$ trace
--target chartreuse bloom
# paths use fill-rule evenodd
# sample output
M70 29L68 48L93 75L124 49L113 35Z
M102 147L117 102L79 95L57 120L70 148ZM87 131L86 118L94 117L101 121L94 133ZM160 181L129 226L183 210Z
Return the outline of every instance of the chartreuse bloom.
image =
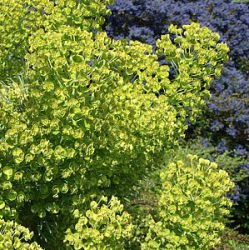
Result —
M115 2L112 0L88 0L84 1L68 0L58 0L54 1L46 0L2 0L0 4L0 10L1 14L0 19L0 65L0 79L5 80L7 76L12 76L22 72L25 62L24 58L30 47L28 40L31 35L38 30L42 30L46 32L49 30L56 30L63 25L67 25L86 30L92 31L101 30L101 27L104 22L104 17L110 14L110 10L106 9L106 5Z
M0 220L0 250L12 249L19 250L42 250L42 249L36 242L30 243L31 238L32 239L33 235L28 229L18 224L14 221L8 221Z
M112 197L108 203L106 197L102 197L99 203L92 201L90 205L90 209L86 211L85 215L80 215L80 216L74 230L68 229L66 233L65 241L67 246L71 246L72 249L99 250L120 250L124 249L125 241L130 240L133 234L134 226L131 221L131 216L127 212L123 211L123 206L120 202L116 197Z

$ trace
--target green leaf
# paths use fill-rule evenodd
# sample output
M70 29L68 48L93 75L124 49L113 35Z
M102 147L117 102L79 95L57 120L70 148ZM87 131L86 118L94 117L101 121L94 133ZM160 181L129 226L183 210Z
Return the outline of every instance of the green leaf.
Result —
M0 201L0 209L3 209L5 206L5 202L1 200Z
M12 190L13 191L10 191L7 195L7 199L11 201L14 201L17 197L17 193L16 192Z

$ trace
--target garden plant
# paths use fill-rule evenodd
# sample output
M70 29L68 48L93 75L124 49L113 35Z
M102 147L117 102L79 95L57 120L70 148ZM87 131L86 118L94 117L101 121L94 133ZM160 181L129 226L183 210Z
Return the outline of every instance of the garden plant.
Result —
M195 124L202 115L206 102L211 96L210 89L213 81L221 76L223 66L228 60L229 49L218 34L196 22L180 26L170 25L166 33L156 39L154 46L138 41L112 39L102 28L106 17L112 13L108 7L115 1L107 0L38 0L2 0L0 4L0 80L0 249L97 249L210 249L220 243L232 203L227 195L235 187L228 173L215 163L193 154L181 155L168 162L169 157L178 150L189 129L189 123ZM145 211L143 206L133 207L134 198L139 195L140 184L154 172L158 181L155 187L153 208Z

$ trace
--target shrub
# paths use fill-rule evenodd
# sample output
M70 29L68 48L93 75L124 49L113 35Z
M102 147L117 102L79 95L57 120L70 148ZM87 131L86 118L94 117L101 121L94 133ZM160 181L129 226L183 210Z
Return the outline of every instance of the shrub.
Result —
M80 214L80 216L74 230L68 229L66 234L65 241L68 246L72 246L72 249L87 249L91 250L98 249L103 249L113 250L124 249L125 241L130 240L133 234L134 227L131 221L131 216L127 212L123 211L123 206L120 202L116 197L112 197L107 204L107 197L102 197L99 203L92 201L90 206L90 210L87 210L84 216ZM103 203L102 201L106 201Z
M20 225L13 221L8 221L0 220L0 249L3 250L9 249L22 250L28 249L31 250L42 250L42 248L36 243L28 243L32 238L33 233L30 233L28 229Z
M2 182L6 184L3 194L6 204L21 204L32 201L32 211L43 218L48 213L66 212L85 201L81 197L83 193L86 199L89 192L94 193L98 190L108 189L120 194L128 193L129 189L144 172L148 166L154 165L154 157L159 157L165 147L172 147L184 133L189 106L195 119L202 103L201 95L207 95L207 91L201 92L201 86L208 88L211 80L210 76L219 74L220 61L226 58L227 47L223 44L216 44L215 39L216 35L205 29L200 28L196 23L185 27L185 37L180 35L175 39L180 47L176 47L166 35L158 43L158 50L169 50L169 59L174 60L177 67L182 68L178 78L171 84L167 74L168 67L158 65L157 58L150 46L134 42L128 46L119 41L112 41L103 32L96 35L70 27L64 27L57 32L53 31L44 32L40 30L30 40L30 54L26 56L28 69L23 84L1 84L1 142L0 140L2 171ZM202 65L217 60L218 65L203 68ZM187 73L195 65L198 77ZM183 30L173 27L171 31L183 33ZM165 95L155 95L161 89L165 90ZM185 50L189 51L187 60ZM193 80L196 85L189 86ZM196 38L192 40L193 31ZM141 84L145 81L149 82L145 85Z
M213 162L216 162L220 168L228 172L231 179L235 183L235 187L226 196L233 202L233 206L231 210L233 216L230 219L228 225L235 227L237 231L238 230L243 233L247 232L249 226L248 208L249 202L248 198L249 188L249 175L247 159L240 155L234 156L234 152L228 151L223 152L219 152L208 140L203 140L203 138L199 138L198 140L192 140L188 141L185 145L178 150L174 151L171 155L175 155L169 158L169 160L189 154L196 154L200 157L205 158Z
M229 149L234 151L234 155L246 157L249 149L247 139L249 135L248 102L249 94L248 81L245 75L231 68L229 69L231 70L225 69L223 75L220 80L215 82L213 86L215 90L208 104L209 110L207 116L211 117L209 124L210 124L209 131L209 136L213 144L217 146L217 151L222 152Z
M210 99L207 103L208 105L208 109L205 116L208 119L203 123L204 127L200 128L200 134L204 137L208 138L210 144L216 147L216 151L222 154L227 150L232 151L234 156L240 156L246 159L248 156L248 146L247 139L249 135L248 105L249 90L247 77L235 69L231 67L223 70L223 74L221 78L215 81L212 87L212 95Z
M233 186L226 172L218 169L217 164L193 155L189 155L177 161L169 163L165 169L161 172L162 190L159 198L157 215L148 217L145 223L148 229L145 239L141 246L141 249L209 249L215 246L219 243L221 233L224 228L224 217L230 213L228 209L231 205L231 201L224 196Z
M6 39L14 34L8 34L14 25L15 34L24 33L25 42L18 45L21 55L12 45L11 50L26 61L18 68L6 73L4 64L1 68L5 79L0 85L0 187L1 208L0 215L3 219L12 218L20 221L37 232L37 237L43 234L36 226L55 222L55 229L47 228L51 234L59 228L69 227L74 222L72 215L78 209L85 211L93 197L97 199L103 195L109 196L116 195L121 201L129 196L134 185L147 173L161 165L166 149L174 147L187 129L187 119L195 121L202 109L203 99L209 95L208 89L212 80L221 74L222 65L227 59L228 47L223 43L218 43L219 36L206 28L202 28L196 23L179 28L171 26L172 35L165 35L157 41L157 50L153 50L152 46L138 42L114 41L104 32L96 31L95 21L91 18L97 10L101 17L102 9L95 1L58 1L48 10L52 13L46 16L45 1L36 6L34 1L30 7L38 15L32 15L32 29L28 28L24 31L11 19L18 7L22 7L22 1L15 1L13 13L5 13L13 6L4 1L2 10L6 17L4 21L10 25L1 27L7 32ZM158 59L162 54L166 55L164 59L175 65L176 77L172 80L169 76L169 66L159 64ZM92 14L80 22L75 12L75 6L85 14L87 9L92 10ZM3 56L8 51L2 46ZM53 250L55 247L43 242ZM104 4L110 1L98 2ZM60 238L63 233L58 232Z
M234 156L234 152L229 151L221 152L217 152L217 150L209 141L204 139L200 137L194 140L190 140L186 142L178 149L171 153L169 158L167 161L173 160L178 157L183 157L188 154L195 154L201 157L217 163L220 169L224 170L229 173L230 178L236 185L234 190L234 194L229 198L235 203L239 201L247 194L242 192L238 192L238 189L242 184L247 182L249 175L248 171L245 167L247 163L247 159L241 156Z
M249 185L249 170L248 158L245 157L243 152L241 156L238 151L236 152L231 151L217 150L217 147L213 146L211 142L202 138L198 140L191 140L182 148L178 151L183 155L189 153L194 153L211 161L215 161L219 165L221 169L226 170L229 174L230 177L236 185L232 191L227 195L233 203L232 213L233 215L229 223L229 225L234 227L241 232L247 232L249 223L248 211L249 201L248 197L249 191L248 187ZM218 149L223 149L221 148L218 147Z

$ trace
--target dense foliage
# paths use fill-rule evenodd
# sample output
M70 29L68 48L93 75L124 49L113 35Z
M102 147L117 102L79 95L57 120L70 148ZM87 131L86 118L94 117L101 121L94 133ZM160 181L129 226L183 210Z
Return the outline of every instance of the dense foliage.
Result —
M195 22L180 28L173 25L169 27L170 34L164 35L157 40L154 47L137 41L113 40L99 28L104 21L103 16L109 13L104 6L112 1L63 1L28 1L16 0L12 2L5 0L0 3L0 10L4 17L0 22L1 36L0 47L1 57L0 76L2 80L0 86L0 219L11 220L11 228L16 222L34 231L34 238L44 249L114 249L116 242L122 250L133 236L132 216L125 211L121 202L128 206L135 186L139 184L139 180L155 169L160 169L164 163L166 150L176 147L188 128L188 121L195 122L201 113L206 98L210 97L209 89L213 79L221 76L222 66L228 59L227 54L229 50L225 43L219 43L219 35ZM202 210L201 214L214 228L216 221L222 223L223 194L231 187L228 177L217 170L211 170L221 176L220 184L228 184L226 188L216 185L217 194L212 187L207 194L217 210L212 221ZM159 204L159 218L163 222L162 232L167 225L164 220L168 211L163 205L164 195ZM171 77L169 64L174 66L174 77ZM200 244L206 244L200 236L195 239ZM191 168L190 172L201 166L194 164ZM164 171L175 171L173 165ZM207 177L204 181L204 187L209 186ZM209 171L209 162L202 171ZM218 235L213 235L213 243L218 239ZM176 234L178 229L173 228L171 233ZM183 183L187 190L193 188ZM178 188L179 183L171 183ZM164 60L163 65L158 59Z
M234 157L234 153L230 151L218 152L217 151L216 147L212 146L207 140L203 140L203 138L198 138L200 139L190 140L186 142L179 148L170 153L171 157L183 157L188 154L196 154L200 157L204 158L217 163L219 167L229 173L229 175L233 182L236 183L232 192L229 192L226 196L233 202L233 206L232 210L233 214L233 218L230 218L230 226L240 226L241 232L246 233L249 227L248 206L248 186L249 188L248 177L249 175L247 167L247 159L241 156Z
M187 50L193 45L187 41L193 32L204 38L192 40L200 56L194 50L190 52L188 61L196 66L195 74L200 71L195 86L191 87L188 95L175 95L176 91L182 92L185 88L181 81L181 74L186 74L186 80L192 81L187 62L179 75L179 80L172 84L167 77L168 66L160 66L150 46L140 44L136 42L128 46L116 41L111 41L103 32L93 37L89 32L69 27L45 33L39 30L37 35L30 39L31 54L27 55L27 68L31 65L33 69L28 69L23 84L3 83L1 90L1 150L1 160L3 172L2 181L3 188L2 195L6 201L6 209L11 205L13 209L28 201L32 201L32 211L45 218L47 212L57 213L65 208L67 213L69 208L84 202L81 197L83 192L86 198L88 193L107 188L117 192L128 192L129 188L148 166L153 166L154 159L160 155L164 148L174 144L184 131L188 105L192 105L192 112L195 116L202 99L195 93L201 88L200 81L206 80L207 87L211 80L208 76L216 73L217 69L210 67L205 72L199 64L217 59L221 61L227 50L226 46L218 45L214 42L212 33L195 25L185 27L186 38L178 36ZM182 66L187 59L180 57L183 52L178 48L166 36L157 42L159 51L168 48L169 56L176 57L176 65ZM170 87L168 95L155 96L156 91ZM126 60L135 53L136 60ZM133 74L138 78L131 85ZM144 80L149 80L150 84L142 85ZM24 172L29 165L29 173ZM182 118L175 119L179 113ZM128 178L133 173L133 179ZM174 32L183 32L179 29ZM186 85L186 91L190 88Z

